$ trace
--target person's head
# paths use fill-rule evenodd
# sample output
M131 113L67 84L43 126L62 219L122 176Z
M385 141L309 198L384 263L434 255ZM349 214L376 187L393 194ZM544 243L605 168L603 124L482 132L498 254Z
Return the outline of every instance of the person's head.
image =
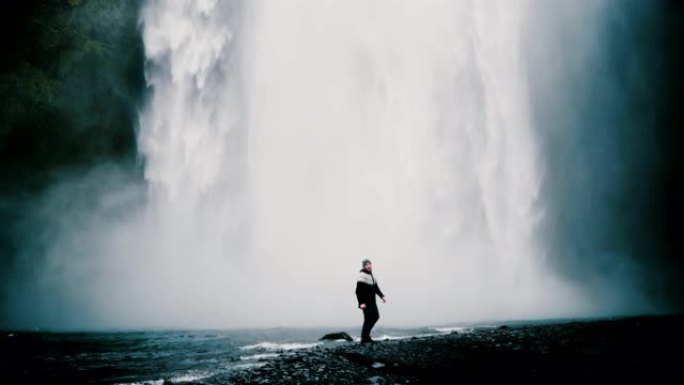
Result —
M363 269L370 271L372 271L372 264L370 260L369 259L365 259L362 261L362 265Z

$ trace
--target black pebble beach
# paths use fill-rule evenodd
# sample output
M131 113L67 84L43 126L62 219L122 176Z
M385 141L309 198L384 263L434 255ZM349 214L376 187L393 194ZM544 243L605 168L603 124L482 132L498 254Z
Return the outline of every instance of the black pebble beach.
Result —
M310 350L285 355L267 362L261 367L240 371L226 377L215 377L204 383L227 384L424 384L451 383L460 379L479 377L508 377L512 376L558 378L574 376L681 376L684 371L682 357L684 316L658 316L594 321L528 325L520 324L500 326L496 328L478 329L468 333L453 333L446 335L377 342L368 346L355 342L340 342L316 347Z

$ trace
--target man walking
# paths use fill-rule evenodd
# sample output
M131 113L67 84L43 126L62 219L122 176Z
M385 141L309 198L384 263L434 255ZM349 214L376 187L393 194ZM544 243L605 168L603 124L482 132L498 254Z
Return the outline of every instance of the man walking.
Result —
M380 296L383 302L386 302L385 297L378 286L376 281L372 273L372 264L370 260L366 259L362 261L362 268L357 279L356 292L358 303L358 307L363 310L364 320L361 336L361 343L370 343L374 342L370 337L371 330L379 319L379 314L376 302L376 295Z

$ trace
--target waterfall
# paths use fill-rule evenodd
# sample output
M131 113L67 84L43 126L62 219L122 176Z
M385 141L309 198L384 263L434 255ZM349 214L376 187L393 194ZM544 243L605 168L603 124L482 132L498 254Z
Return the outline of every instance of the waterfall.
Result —
M544 208L538 198L541 178L536 145L528 110L526 82L520 38L526 3L486 2L339 1L245 2L177 0L148 2L141 17L152 97L142 114L139 141L151 203L147 219L156 229L141 263L154 259L174 285L164 285L164 290L176 290L194 313L222 314L226 322L296 324L307 319L319 324L353 319L339 309L353 306L354 275L361 259L370 257L393 305L386 308L386 317L413 324L473 319L568 315L583 310L580 296L549 271L535 237Z

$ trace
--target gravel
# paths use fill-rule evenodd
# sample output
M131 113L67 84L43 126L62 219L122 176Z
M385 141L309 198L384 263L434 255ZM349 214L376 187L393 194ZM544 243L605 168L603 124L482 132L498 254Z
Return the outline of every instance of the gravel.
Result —
M534 377L600 376L639 376L682 375L681 355L684 339L684 316L639 317L593 321L535 324L513 324L495 328L475 329L471 332L379 342L365 346L357 342L337 342L286 355L267 361L264 365L209 379L204 383L221 384L328 384L333 385L450 383L460 378L517 376Z

